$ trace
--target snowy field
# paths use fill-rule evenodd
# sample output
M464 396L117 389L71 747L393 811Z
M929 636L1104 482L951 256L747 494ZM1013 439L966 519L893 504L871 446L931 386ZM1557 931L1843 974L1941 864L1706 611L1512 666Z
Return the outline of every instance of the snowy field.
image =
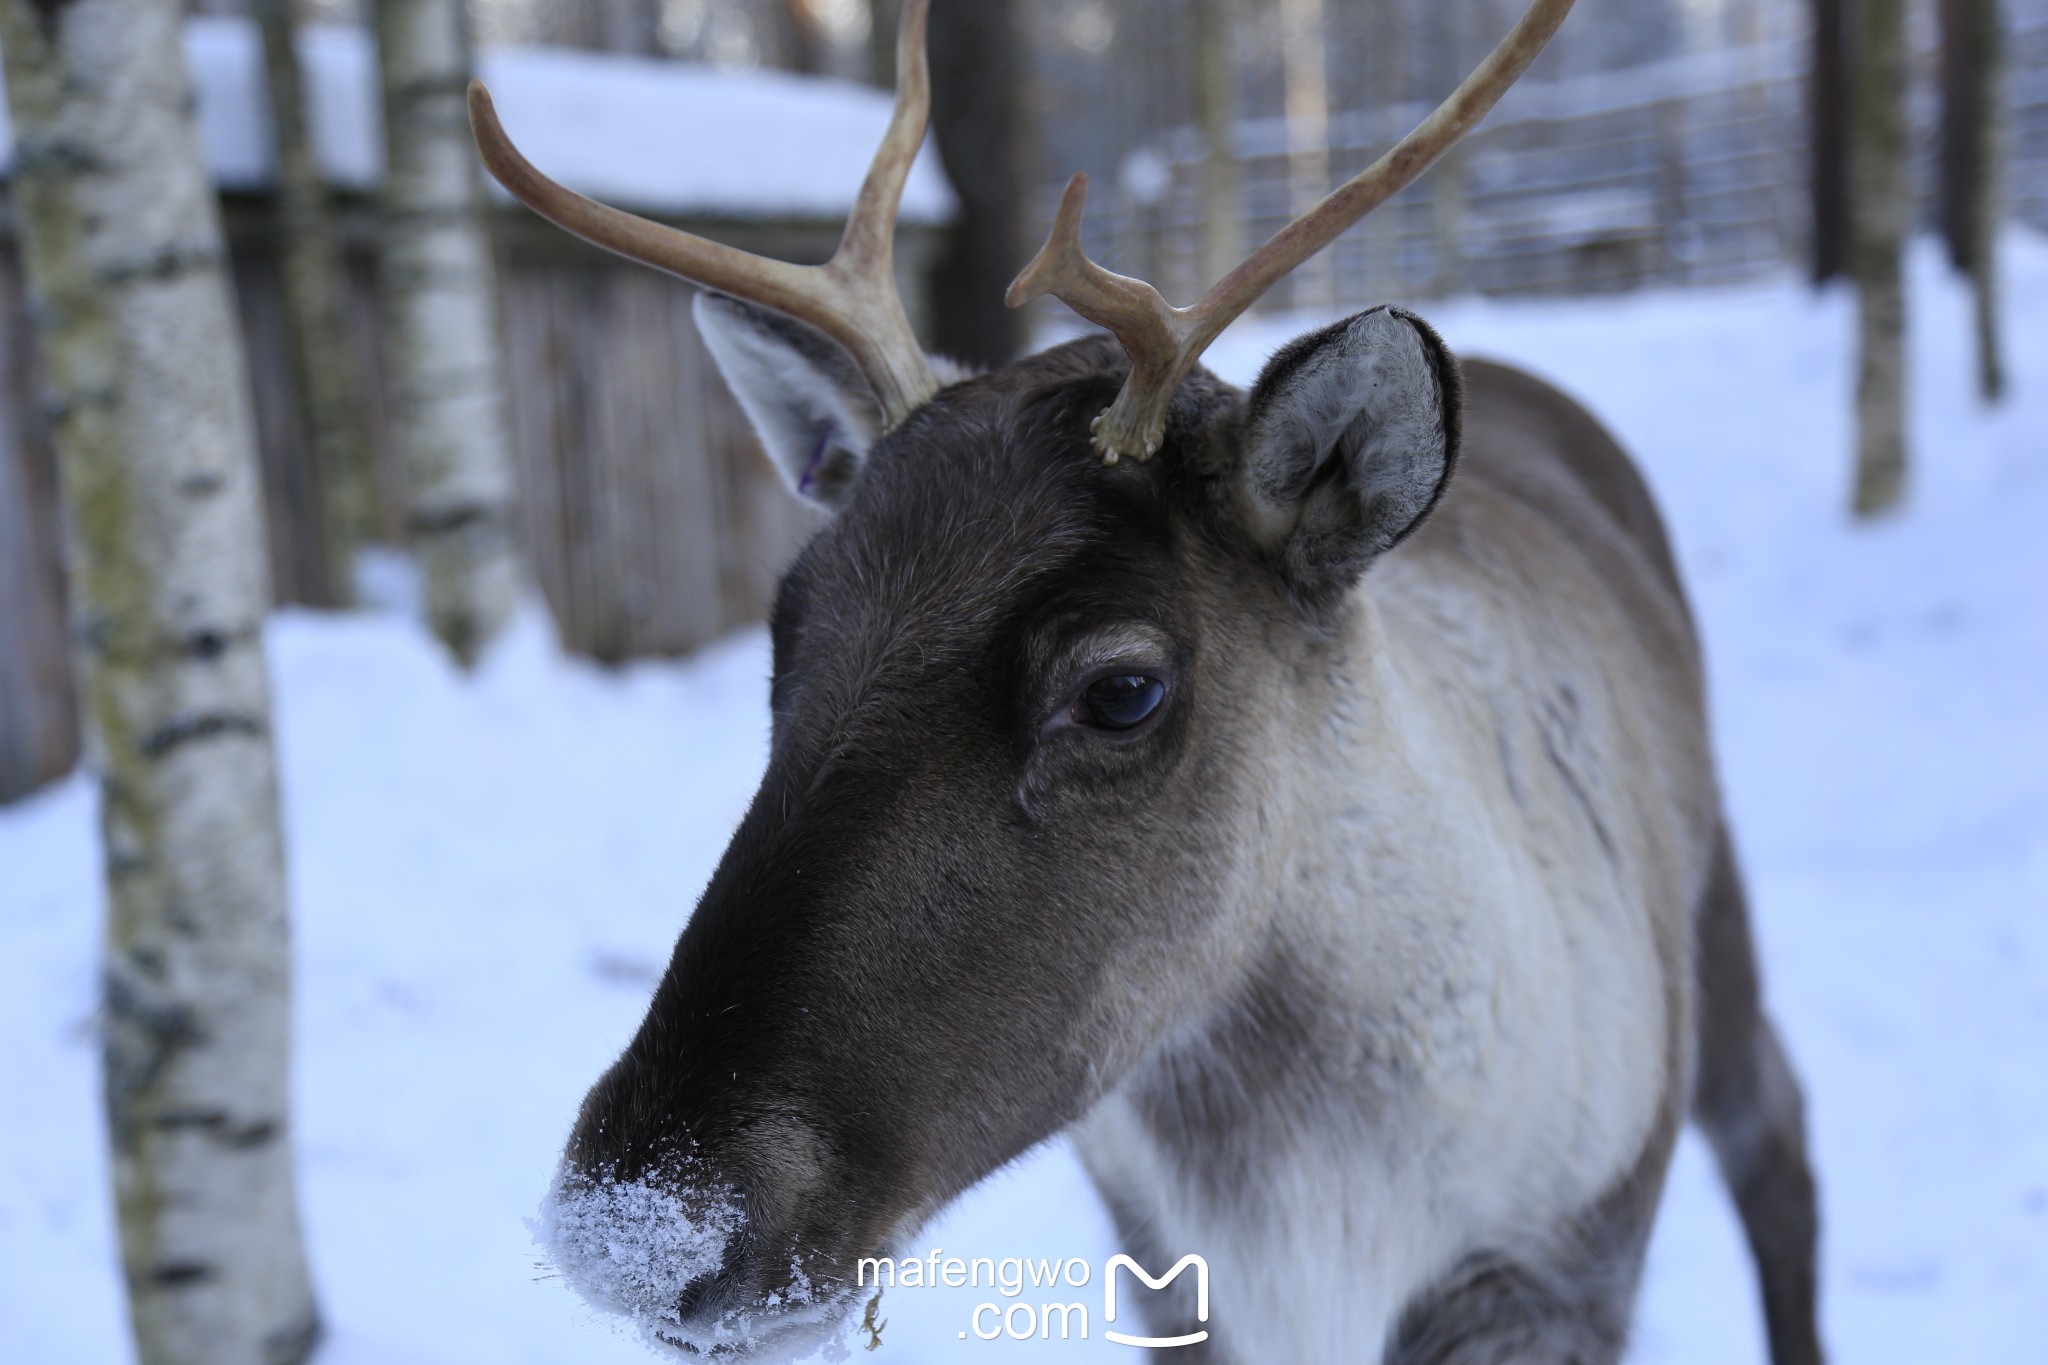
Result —
M1460 349L1524 363L1589 402L1643 461L1670 520L1706 632L1723 771L1755 898L1769 994L1806 1080L1825 1203L1825 1319L1836 1362L2048 1362L2048 241L2015 238L2010 257L2011 403L1988 415L1972 399L1964 301L1927 250L1913 262L1915 487L1905 516L1872 528L1847 523L1850 307L1790 284L1540 305L1456 302L1427 310ZM765 643L748 632L685 663L608 671L559 657L532 616L472 680L458 678L401 614L336 617L290 612L271 631L298 932L298 1137L314 1266L332 1332L326 1365L584 1365L649 1358L540 1271L525 1231L581 1093L623 1043L764 761ZM79 777L0 814L0 1362L109 1365L130 1358L117 1288L93 1036L98 889L91 786ZM1697 1142L1686 1139L1650 1258L1635 1361L1736 1365L1762 1360L1761 1329L1740 1236ZM1109 1230L1068 1149L1055 1143L970 1195L924 1242L962 1256L1104 1256ZM1005 1349L957 1339L982 1291L890 1295L881 1362L994 1359ZM1291 329L1263 320L1224 340L1211 361L1241 381ZM1021 1358L1131 1357L1098 1339L1008 1348Z

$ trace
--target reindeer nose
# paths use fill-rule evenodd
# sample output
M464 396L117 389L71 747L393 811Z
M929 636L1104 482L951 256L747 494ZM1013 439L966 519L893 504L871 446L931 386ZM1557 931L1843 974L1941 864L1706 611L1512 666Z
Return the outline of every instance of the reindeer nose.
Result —
M701 1274L690 1280L683 1286L677 1298L676 1311L679 1320L686 1323L704 1314L704 1310L718 1298L725 1279L722 1270L712 1270Z

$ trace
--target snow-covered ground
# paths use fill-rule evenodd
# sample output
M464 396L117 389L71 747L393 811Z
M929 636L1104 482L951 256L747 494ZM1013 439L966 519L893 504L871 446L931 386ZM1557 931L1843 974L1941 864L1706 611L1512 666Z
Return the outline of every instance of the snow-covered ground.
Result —
M1589 401L1643 460L1670 519L1707 634L1723 768L1757 907L1769 992L1807 1082L1826 1211L1826 1325L1838 1362L2048 1361L2048 241L2013 239L2009 302L2014 400L1987 414L1971 398L1964 303L1928 251L1914 260L1915 489L1906 515L1871 528L1846 521L1850 308L1786 283L1727 291L1523 306L1462 301L1428 310L1457 346L1527 364ZM332 1334L327 1365L507 1365L647 1359L537 1267L526 1229L579 1096L630 1033L670 945L751 789L764 755L764 642L749 632L686 663L605 671L558 656L532 617L473 680L460 679L402 617L284 614L271 631L298 928L298 1132L313 1258ZM129 1359L115 1275L92 1029L99 894L90 785L78 777L0 817L0 1361L52 1365ZM1733 1365L1761 1360L1760 1326L1739 1235L1697 1143L1686 1141L1651 1255L1635 1360ZM1071 1155L1057 1143L968 1197L926 1239L951 1255L1102 1257L1111 1235ZM1129 1356L1104 1342L1010 1346L958 1340L981 1291L891 1294L881 1361ZM1262 320L1225 339L1213 363L1241 380L1290 328Z
M509 134L535 164L573 189L635 211L687 217L834 221L847 214L893 111L891 95L853 81L764 70L721 71L696 63L561 48L497 47L482 50L477 72L489 87ZM202 154L219 187L243 191L267 188L274 175L274 144L259 30L248 16L219 14L191 16L184 25L184 53L193 81ZM315 23L300 29L299 48L315 156L330 185L373 193L383 179L383 127L373 36L360 24ZM949 221L958 206L932 145L927 144L914 162L900 202L899 222L925 224ZM6 101L0 98L0 178L11 168L14 141ZM510 197L493 182L487 188L500 201Z

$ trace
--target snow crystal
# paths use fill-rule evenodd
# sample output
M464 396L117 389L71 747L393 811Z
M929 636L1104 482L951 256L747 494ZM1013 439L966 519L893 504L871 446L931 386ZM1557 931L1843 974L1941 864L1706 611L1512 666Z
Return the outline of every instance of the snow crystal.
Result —
M787 1281L756 1304L735 1306L712 1323L686 1322L678 1307L688 1284L720 1269L732 1240L744 1230L744 1211L733 1193L699 1177L683 1162L637 1179L592 1178L575 1172L559 1174L529 1229L554 1268L590 1305L624 1319L647 1345L665 1351L720 1348L754 1351L771 1341L783 1353L801 1354L832 1334L854 1305L852 1292L815 1282L795 1256L789 1260Z
M655 1341L681 1336L685 1327L677 1307L685 1286L719 1269L731 1238L740 1231L745 1218L736 1197L715 1188L697 1192L678 1174L671 1172L633 1180L597 1179L570 1173L558 1175L529 1230L565 1279L593 1305L626 1318Z

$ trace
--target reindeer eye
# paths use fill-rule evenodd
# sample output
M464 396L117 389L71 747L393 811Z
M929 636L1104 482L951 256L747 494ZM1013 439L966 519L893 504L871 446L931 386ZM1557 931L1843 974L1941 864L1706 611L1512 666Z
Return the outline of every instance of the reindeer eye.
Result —
M1076 707L1076 721L1097 728L1114 731L1131 729L1144 722L1157 710L1163 699L1164 686L1159 679L1141 675L1118 675L1098 679L1083 690Z

